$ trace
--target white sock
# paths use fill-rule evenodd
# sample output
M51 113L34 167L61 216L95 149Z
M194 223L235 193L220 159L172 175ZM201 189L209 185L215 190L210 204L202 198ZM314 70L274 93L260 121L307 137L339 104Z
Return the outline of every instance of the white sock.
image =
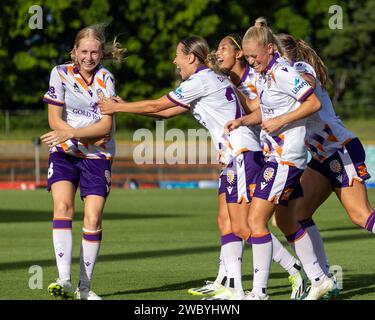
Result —
M221 248L219 260L219 268L217 277L215 280L216 283L220 284L225 286L227 279L227 273L224 262L223 257L223 249L221 245Z
M72 220L68 218L57 218L53 220L53 243L59 278L70 281L71 277L72 246L73 245L72 236Z
M83 228L83 235L80 254L80 265L79 288L86 288L90 289L93 272L99 251L101 242L102 234L102 230L92 231L87 230Z
M231 233L221 237L221 248L223 256L222 255L227 275L227 287L229 287L238 290L243 290L242 285L242 261L243 243L242 238L238 237L235 234Z
M243 243L242 239L238 237L233 234L222 236L222 256L226 270L227 278L227 286L234 289L239 290L243 290L242 285L242 263ZM229 241L225 241L226 238Z
M271 263L272 261L272 254L273 248L272 237L270 233L266 235L258 237L255 235L251 236L252 249L253 253L253 268L254 272L253 285L253 291L259 294L266 294Z
M320 265L322 269L327 276L331 276L330 267L325 251L323 241L321 237L320 233L317 227L312 219L308 219L306 220L300 221L301 226L305 229L308 234L309 235L313 245L314 250L318 259Z
M325 275L319 264L318 259L315 254L312 242L307 232L300 228L297 232L291 235L287 236L287 239L295 251L297 255L301 262L306 274L311 281L314 286L314 282L319 282Z
M289 253L289 252L273 234L271 234L272 238L273 248L273 261L277 262L278 263L291 275L293 275L299 272L297 260L294 256Z

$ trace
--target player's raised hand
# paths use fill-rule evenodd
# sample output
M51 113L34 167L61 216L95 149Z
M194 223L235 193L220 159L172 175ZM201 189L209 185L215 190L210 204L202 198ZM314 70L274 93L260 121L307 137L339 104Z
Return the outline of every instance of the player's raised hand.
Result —
M73 133L69 130L55 130L42 135L41 138L42 142L46 144L50 147L53 147L59 144L64 142L69 139L73 138Z
M239 117L239 119L232 120L226 123L224 127L224 130L225 134L229 135L229 133L242 125L242 122Z

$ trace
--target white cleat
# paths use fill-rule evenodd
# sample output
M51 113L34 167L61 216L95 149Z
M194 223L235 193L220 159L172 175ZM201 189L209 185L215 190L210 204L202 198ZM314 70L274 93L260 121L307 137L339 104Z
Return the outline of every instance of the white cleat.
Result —
M332 291L334 288L334 284L333 280L327 277L326 276L320 285L312 286L311 287L305 299L303 300L319 300L328 293Z
M77 300L102 300L102 298L100 297L94 292L93 291L86 288L77 288L76 292L75 290L75 295Z
M302 268L299 272L291 276L289 276L289 281L292 286L292 290L291 297L292 300L300 300L304 293L305 293L307 286L307 278Z
M226 287L220 284L220 283L209 281L204 282L206 283L205 285L199 288L192 288L188 290L188 293L192 295L199 296L211 296L216 295L224 291Z
M209 298L204 298L201 300L242 300L244 296L244 293L242 289L240 290L227 287L224 287L224 289L222 292L215 295Z
M74 290L73 288L70 280L67 280L58 278L55 282L51 283L48 287L48 292L53 296L56 298L60 298L64 300L73 300L74 298Z
M268 300L270 299L268 295L264 294L259 294L253 291L249 291L245 292L245 295L242 300Z

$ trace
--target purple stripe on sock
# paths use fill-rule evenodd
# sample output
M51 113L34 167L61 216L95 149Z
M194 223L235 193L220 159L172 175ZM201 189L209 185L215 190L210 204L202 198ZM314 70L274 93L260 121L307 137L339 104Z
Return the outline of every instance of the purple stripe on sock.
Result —
M252 245L252 243L251 236L245 241L250 245Z
M222 236L221 237L221 244L222 246L229 243L238 241L242 241L242 238L239 237L232 233Z
M373 229L375 222L375 210L370 216L367 221L366 225L366 229L371 232L373 231Z
M72 227L72 220L53 220L53 229L71 229Z
M87 241L101 241L102 239L102 233L100 230L100 232L93 234L83 233L83 239Z
M307 228L315 225L314 221L310 218L303 220L299 221L299 222L304 230L305 229Z
M290 242L294 242L296 241L304 235L305 231L305 230L301 228L302 229L300 229L295 233L288 236L286 236L287 241Z
M264 244L270 242L272 242L272 237L270 233L269 234L259 237L251 237L251 243L254 244Z

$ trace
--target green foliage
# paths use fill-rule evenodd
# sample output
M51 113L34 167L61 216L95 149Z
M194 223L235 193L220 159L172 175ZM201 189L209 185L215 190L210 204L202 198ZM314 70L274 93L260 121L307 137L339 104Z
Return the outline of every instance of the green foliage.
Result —
M107 33L109 43L116 35L123 46L128 49L128 57L123 65L104 63L116 76L116 92L125 99L131 101L147 98L155 98L163 95L175 87L178 83L173 62L176 46L180 39L195 34L205 37L214 49L221 38L232 32L243 34L258 16L265 16L276 33L285 32L306 40L313 46L329 68L334 85L328 89L334 97L338 113L343 116L367 116L375 113L370 107L374 102L375 83L373 79L375 57L373 48L375 28L375 0L365 0L360 3L352 0L339 1L333 0L265 0L261 1L249 0L230 0L226 1L214 0L170 0L166 2L158 0L77 0L67 1L45 0L3 0L0 12L0 76L3 84L0 88L0 109L13 109L17 108L40 109L44 108L41 99L47 89L50 71L54 65L70 60L69 54L78 30L87 25L101 23L108 24ZM339 5L343 10L343 29L330 30L328 23L332 15L328 10L331 5ZM152 119L126 115L117 117L121 126L130 127L141 125L148 127L153 125ZM34 13L30 13L29 8L33 5L40 5L43 9L43 30L31 29L28 22ZM174 119L169 121L177 126L192 125L186 118L180 122Z

